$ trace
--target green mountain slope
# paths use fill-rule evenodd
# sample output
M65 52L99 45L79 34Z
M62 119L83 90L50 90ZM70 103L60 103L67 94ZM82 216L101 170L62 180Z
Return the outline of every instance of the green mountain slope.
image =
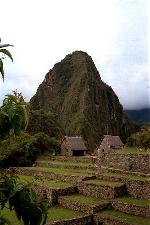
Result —
M93 150L100 141L103 135L106 134L121 135L123 140L131 134L134 130L134 126L133 124L124 113L118 98L110 86L106 85L101 79L98 71L91 57L86 53L79 50L68 55L60 62L54 65L54 66L46 75L44 80L37 90L36 94L32 98L30 102L32 111L41 109L52 112L55 117L61 124L67 135L83 135L89 149Z

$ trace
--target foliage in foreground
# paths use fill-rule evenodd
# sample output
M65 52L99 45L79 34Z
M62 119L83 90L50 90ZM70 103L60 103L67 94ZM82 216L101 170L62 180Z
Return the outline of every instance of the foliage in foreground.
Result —
M41 200L36 193L30 186L24 185L18 182L16 177L12 176L12 174L7 175L7 177L5 173L0 175L0 225L10 224L9 220L8 219L1 216L4 208L8 206L10 210L14 210L16 213L17 218L25 224L23 225L44 225L46 221L47 217L48 206L46 202L42 199L42 202Z
M12 137L10 139L4 140L0 142L0 165L1 167L20 166L30 166L34 163L38 156L44 153L45 152L50 152L49 148L50 149L52 149L52 146L55 146L55 148L58 148L59 143L57 143L56 139L54 143L54 139L50 139L47 135L43 133L39 133L33 136L30 135L26 133L23 133L18 136Z
M6 56L11 59L12 62L13 60L11 53L10 54L9 50L5 49L8 47L13 45L7 44L1 44L1 38L0 40L0 73L2 76L4 82L4 71L3 60L5 59L5 55Z
M144 125L141 129L141 131L133 134L128 140L128 145L131 146L135 146L139 148L150 149L150 125Z
M26 129L28 122L28 107L26 102L25 102L23 97L21 93L19 93L16 91L14 91L13 94L10 94L6 95L4 101L3 99L3 104L0 108L0 139L2 139L10 137L12 135L18 135L21 131Z

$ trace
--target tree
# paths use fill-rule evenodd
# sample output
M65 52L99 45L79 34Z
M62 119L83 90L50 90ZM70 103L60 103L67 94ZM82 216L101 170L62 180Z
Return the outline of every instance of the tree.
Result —
M135 133L128 138L128 145L130 146L134 146L138 148L144 149L147 150L145 149L150 149L150 125L148 124L143 126L142 126L140 131Z
M43 225L46 223L47 213L48 208L44 201L41 202L36 194L33 189L27 186L24 186L21 184L18 185L15 177L7 175L5 172L3 176L1 169L0 172L0 225L10 224L9 220L5 218L1 215L2 210L8 205L10 210L14 210L16 213L18 219L24 223L24 225ZM26 129L28 121L27 106L21 93L14 91L12 95L7 95L3 102L3 104L0 108L0 137L1 139L11 135L12 134L17 135L15 134L20 134L21 131ZM12 55L6 48L13 45L7 44L1 44L1 38L0 41L0 54L2 53L2 56L0 55L0 72L4 82L4 76L3 59L7 56L13 61Z
M2 76L4 82L4 71L3 60L5 59L5 55L6 56L11 59L12 62L13 60L13 58L10 52L6 48L10 46L14 46L13 45L7 44L1 44L1 38L0 41L0 54L1 52L0 61L0 72Z
M13 94L6 95L5 100L4 98L3 104L0 108L0 139L5 138L11 135L16 135L20 134L21 131L26 129L28 122L28 106L23 97L21 93L19 93L16 91L14 91Z

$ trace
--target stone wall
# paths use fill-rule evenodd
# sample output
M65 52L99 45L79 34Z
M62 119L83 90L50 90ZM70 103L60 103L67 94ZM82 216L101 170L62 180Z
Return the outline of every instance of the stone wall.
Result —
M128 194L136 198L139 198L150 199L150 182L148 181L128 181L126 184Z
M95 160L95 164L96 162L98 167L99 166L103 165L108 167L112 167L116 169L120 169L128 171L138 172L143 173L150 173L149 159L149 155L140 154L134 155L129 155L131 154L126 155L122 154L113 154L109 153L109 154L104 153L99 156L98 160Z
M87 196L90 196L98 198L109 199L113 199L120 196L124 195L126 193L126 189L125 185L118 187L105 186L101 186L93 184L83 183L85 182L80 182L79 184L78 182L78 187L79 193Z
M81 203L76 201L77 202L70 201L70 199L68 198L66 198L62 196L63 197L59 197L58 199L58 203L65 208L72 209L72 210L85 212L89 214L95 213L107 207L108 205L108 203L93 205Z
M36 161L38 162L35 162L34 166L38 166L42 167L41 166L54 168L58 167L56 168L65 168L72 169L83 170L90 169L92 168L93 169L91 164L91 166L87 166L73 165L61 164L54 161L52 162Z
M108 176L106 177L102 175L98 174L100 175L97 175L98 179L99 179L103 180L102 179L106 180L107 177L107 180L114 181L120 181L124 183L125 183L127 192L128 194L136 198L140 198L149 199L150 197L150 181L146 180L145 181L139 180L129 180L127 176L127 178L120 178Z
M121 202L117 201L113 201L112 204L112 205L114 208L114 209L127 213L139 216L146 217L146 218L150 218L150 210L149 206L145 207L147 206L142 206L131 204Z
M96 214L98 215L94 215L94 220L96 225L100 225L98 224L105 225L133 225L133 222L129 223L129 222L122 220L124 219L112 217L106 216L100 215L102 214ZM139 225L139 223L134 222L134 225Z
M87 215L85 216L79 217L70 219L55 221L46 223L46 225L95 225L95 223L93 219L93 216L91 215Z
M74 184L76 185L79 182L85 179L91 178L91 179L96 177L92 175L82 176L74 175L58 174L42 171L40 171L32 169L25 167L18 167L20 168L15 168L15 171L20 174L35 176L44 178L48 179L59 180L63 180L70 181Z

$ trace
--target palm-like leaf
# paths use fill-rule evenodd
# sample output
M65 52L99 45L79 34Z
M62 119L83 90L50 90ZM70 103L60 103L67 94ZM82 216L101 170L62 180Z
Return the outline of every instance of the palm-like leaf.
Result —
M13 58L10 52L6 49L0 49L0 52L6 55L13 61Z
M13 58L9 50L5 49L8 47L13 45L8 44L0 44L0 53L1 53L5 56L9 57L11 60L12 62L13 60ZM0 73L3 79L3 83L4 81L4 70L3 61L2 61L4 57L0 57ZM0 43L1 43L1 39L0 38Z

